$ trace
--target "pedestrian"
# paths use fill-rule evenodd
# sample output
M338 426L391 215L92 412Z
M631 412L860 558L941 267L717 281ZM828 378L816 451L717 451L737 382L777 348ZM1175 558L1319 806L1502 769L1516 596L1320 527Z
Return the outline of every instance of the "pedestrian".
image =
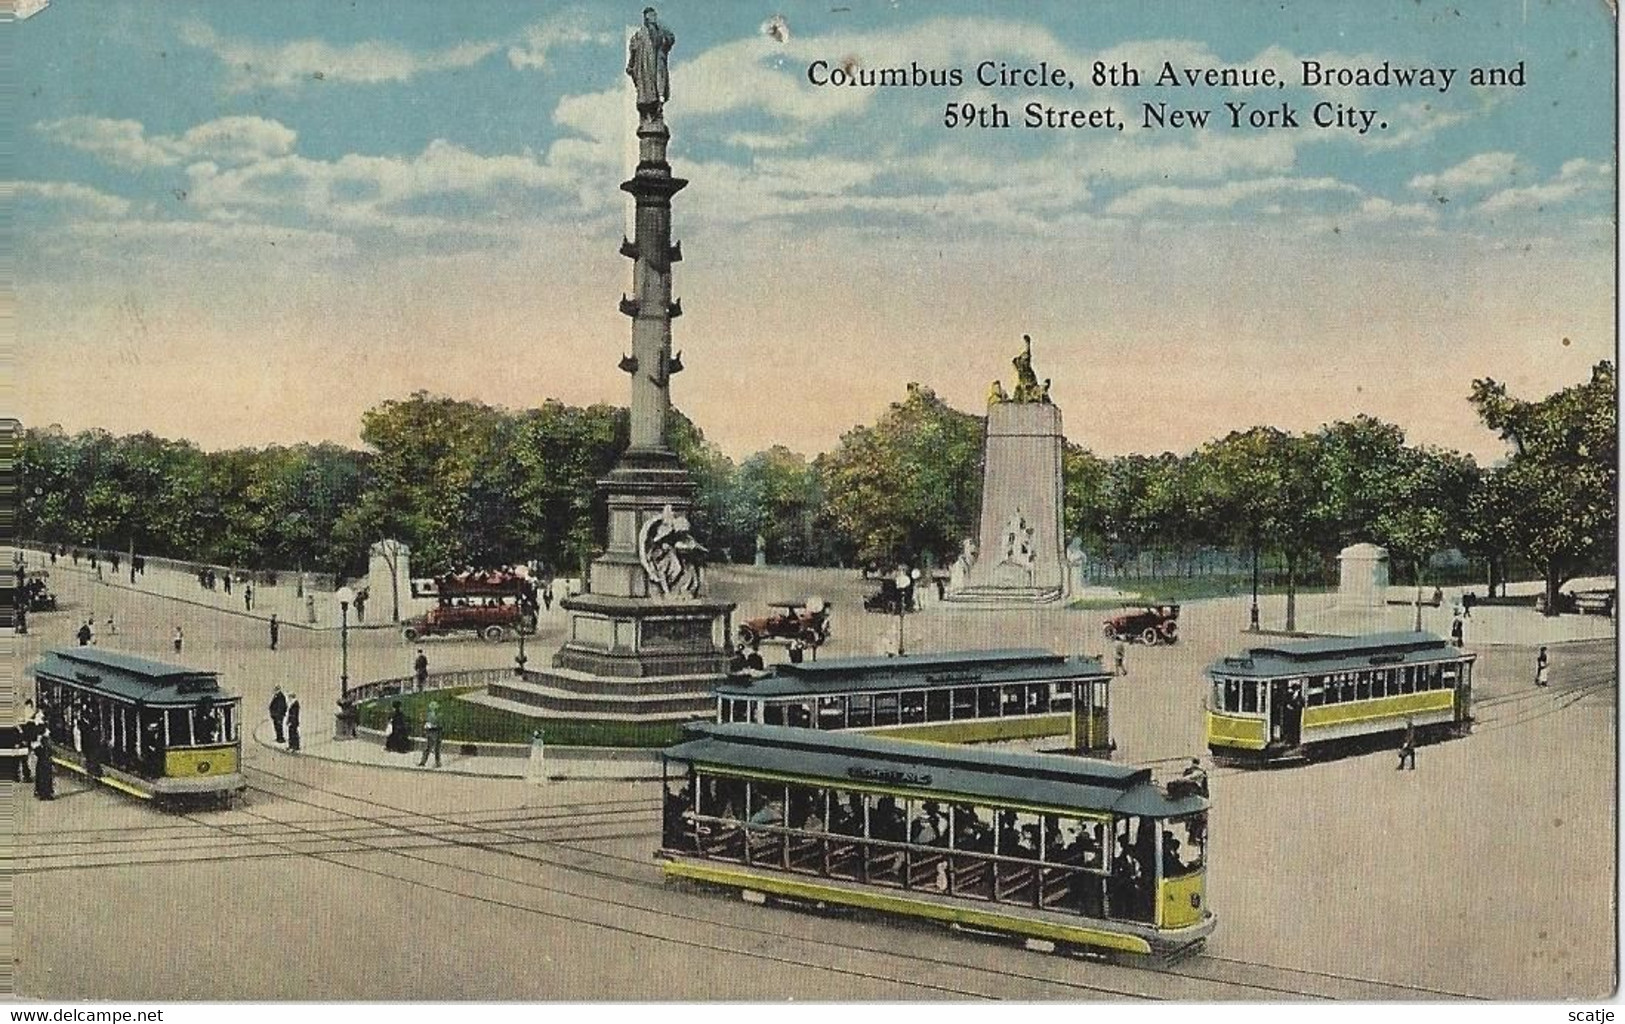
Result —
M277 616L274 612L269 619L269 631L270 649L276 652L278 645L280 624Z
M554 599L552 580L547 580L544 585L542 595L542 599L545 610L550 612Z
M947 580L937 575L934 580L939 602L945 601Z
M1394 770L1415 770L1415 752L1416 740L1413 720L1408 716L1405 721L1405 731L1401 747L1399 751L1399 762Z
M385 749L390 752L399 753L410 753L411 745L408 720L405 715L400 701L393 701L389 724L389 729L385 743Z
M1538 687L1546 687L1549 683L1549 660L1546 646L1542 646L1539 650L1536 666L1535 682Z
M288 701L279 685L274 688L273 696L269 702L268 711L274 727L275 741L280 744L285 742L284 721L289 709Z
M806 644L798 637L791 640L788 646L788 653L789 661L793 664L801 664L804 659Z
M53 549L49 554L49 562L51 566L55 566L57 559L57 552Z
M419 767L426 765L432 751L437 769L441 765L441 749L442 729L438 716L438 702L430 701L425 715L424 730L425 745Z
M1116 643L1114 657L1114 675L1124 677L1129 673L1126 667L1126 651L1124 643L1120 641Z
M105 623L106 635L112 636L116 636L118 632L113 616L110 614L107 618Z
M245 611L252 612L254 593L254 589L251 582L245 584L243 594L245 605Z
M1473 592L1468 591L1463 593L1461 600L1462 609L1464 618L1470 618L1473 606L1477 600Z
M1464 628L1463 619L1459 611L1458 611L1451 625L1451 631L1452 645L1457 648L1463 648L1463 640Z
M51 739L48 732L42 732L34 750L35 762L34 783L36 799L47 801L54 799L54 765L52 759Z
M177 624L173 629L172 638L173 651L179 655L182 651L184 636L181 626Z
M86 646L90 644L92 639L93 633L90 621L86 620L79 628L76 634L76 638L79 646Z
M362 589L356 594L354 605L357 617L357 623L362 624L365 620L365 609L368 596L368 590Z
M87 620L87 626L89 630L89 645L95 645L97 641L97 632L93 616L92 618Z
M229 595L232 591L232 577L229 571L223 575L223 592ZM208 575L209 581L209 589L213 590L216 578L214 571L210 570Z
M419 648L413 664L417 692L421 692L426 686L428 671L428 661L423 649Z
M298 752L301 748L301 743L299 730L300 722L300 705L297 694L290 694L286 714L286 731L287 747L290 752Z
M20 759L21 782L32 782L31 760L40 734L42 730L33 707L33 702L29 699L24 706L24 718L18 727L24 756Z
M102 775L101 764L101 733L100 724L88 701L81 709L79 721L80 751L84 758L86 773L93 778L98 778Z

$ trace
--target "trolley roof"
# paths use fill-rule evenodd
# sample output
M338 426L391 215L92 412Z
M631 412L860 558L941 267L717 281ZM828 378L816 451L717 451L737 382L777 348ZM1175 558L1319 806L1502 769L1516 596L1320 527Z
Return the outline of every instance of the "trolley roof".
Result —
M767 676L731 678L716 687L717 693L737 697L782 697L874 691L933 689L963 685L1060 681L1083 678L1110 678L1100 659L1087 656L1067 656L1040 649L1009 649L985 651L964 651L900 657L841 658L775 665Z
M222 692L216 672L163 663L131 655L89 647L48 650L32 670L34 676L57 679L128 701L152 704L194 704L202 697L218 698L231 696Z
M830 732L744 723L693 723L685 726L686 739L664 752L675 759L750 772L767 772L855 788L892 787L946 800L966 798L1085 811L1166 817L1203 810L1209 801L1194 795L1171 800L1152 780L1151 769L1070 756L1035 754L913 742L847 732Z
M1252 647L1243 655L1222 658L1208 666L1209 676L1261 678L1347 671L1384 666L1452 660L1471 660L1477 656L1451 646L1442 638L1430 633L1405 631L1381 633L1347 637L1326 637L1293 642L1269 644Z

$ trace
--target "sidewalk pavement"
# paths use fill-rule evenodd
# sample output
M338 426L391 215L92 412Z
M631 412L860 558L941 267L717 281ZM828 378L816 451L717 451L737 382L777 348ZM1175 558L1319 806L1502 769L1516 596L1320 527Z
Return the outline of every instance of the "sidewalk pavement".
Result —
M1477 605L1463 621L1465 642L1468 647L1503 646L1533 647L1571 642L1613 639L1616 635L1616 622L1611 616L1568 614L1549 618L1530 607L1492 606ZM1379 609L1350 611L1339 607L1336 593L1299 594L1296 607L1296 629L1300 633L1350 635L1364 632L1409 631L1416 626L1415 604L1387 605ZM1421 606L1422 630L1449 638L1455 608L1461 607L1462 587L1446 588L1440 607ZM1267 631L1285 621L1285 597L1279 594L1260 597L1261 621Z
M291 753L274 739L274 726L268 718L260 720L253 729L253 740L260 746L286 756L349 764L369 768L489 778L531 778L530 761L524 757L461 754L459 744L448 741L442 747L441 767L419 766L420 750L403 755L384 750L383 745L363 739L335 739L330 715L327 721L312 721L312 728L301 728L301 752ZM610 780L658 779L660 775L659 751L650 750L647 757L611 758L601 751L550 746L545 750L545 779L550 781L599 779Z
M297 585L255 585L252 609L246 606L242 584L235 584L228 595L219 585L212 591L203 588L195 577L175 570L150 567L131 584L128 563L121 561L120 571L115 574L107 563L101 566L101 585L160 597L241 617L267 622L274 612L283 628L314 630L338 630L341 626L341 611L333 593L309 590L301 597ZM28 568L43 568L52 573L73 573L92 581L96 580L96 574L85 560L75 567L70 559L59 557L54 567L38 552L28 551ZM386 621L358 622L352 606L348 625L352 629L377 629L398 628ZM315 623L311 623L307 598L314 598Z

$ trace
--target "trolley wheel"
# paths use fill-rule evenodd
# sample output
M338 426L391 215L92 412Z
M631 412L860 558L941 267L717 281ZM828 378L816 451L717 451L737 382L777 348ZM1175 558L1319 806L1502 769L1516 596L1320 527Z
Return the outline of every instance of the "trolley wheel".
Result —
M493 624L484 628L481 635L488 641L493 642L499 642L504 638L505 630L503 626Z
M1147 626L1142 632L1140 638L1146 645L1151 646L1156 644L1161 636L1155 626Z
M420 635L416 628L408 626L402 630L402 635L403 639L410 643L419 639Z

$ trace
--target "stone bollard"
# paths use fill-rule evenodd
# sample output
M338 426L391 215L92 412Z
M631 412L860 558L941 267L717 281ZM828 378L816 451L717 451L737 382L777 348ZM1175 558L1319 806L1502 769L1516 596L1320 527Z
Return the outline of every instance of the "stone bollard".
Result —
M546 783L545 764L545 746L541 730L537 729L532 732L530 751L525 776L526 781L531 784L541 785Z

